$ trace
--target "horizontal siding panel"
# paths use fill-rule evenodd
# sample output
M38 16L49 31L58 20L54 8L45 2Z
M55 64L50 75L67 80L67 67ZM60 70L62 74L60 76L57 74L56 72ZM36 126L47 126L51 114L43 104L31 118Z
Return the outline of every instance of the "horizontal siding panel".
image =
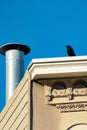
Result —
M15 129L18 130L23 130L26 123L27 126L28 122L28 114L27 112L21 120L20 118L21 123L20 121L19 124L17 128Z
M8 130L14 130L19 124L17 123L20 123L19 117L19 115L21 119L23 119L23 115L26 115L27 111L27 103L25 107L24 107L22 112L20 112L22 113L18 115L14 121L15 122L12 122L11 126L8 126ZM27 123L28 123L27 119L26 122ZM6 126L6 128L7 128L7 127Z
M23 130L30 130L28 127L28 125L24 125Z
M28 108L27 105L25 107L14 123L11 127L10 126L8 130L15 130L18 127L19 128L22 124L21 123L23 123L23 121L25 121L25 123L23 127L25 126L25 124L28 124L28 114L27 111L28 111ZM27 120L25 121L25 119ZM22 120L24 120L22 121ZM20 129L20 130L22 130ZM26 118L27 117L27 118Z
M13 123L11 123L14 118L18 115L22 108L25 103L28 102L28 92L26 92L25 95L22 95L22 100L19 101L21 102L16 103L15 101L15 103L11 110L10 112L9 110L9 114L8 112L7 116L5 120L3 120L2 124L2 128L1 126L2 130L3 130L3 128L6 128L6 126L11 124ZM20 100L20 97L19 98ZM14 108L14 106L15 106L15 107ZM12 119L12 117L13 117L13 118Z

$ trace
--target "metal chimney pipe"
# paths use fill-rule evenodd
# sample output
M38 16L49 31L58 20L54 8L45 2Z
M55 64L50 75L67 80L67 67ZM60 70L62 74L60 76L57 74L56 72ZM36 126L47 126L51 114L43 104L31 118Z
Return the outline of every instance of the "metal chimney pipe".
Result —
M30 48L28 46L21 44L12 43L10 44L5 44L5 45L0 47L0 52L1 54L6 56L6 102L9 100L12 95L13 95L14 91L22 78L24 74L24 55L28 54L30 52Z

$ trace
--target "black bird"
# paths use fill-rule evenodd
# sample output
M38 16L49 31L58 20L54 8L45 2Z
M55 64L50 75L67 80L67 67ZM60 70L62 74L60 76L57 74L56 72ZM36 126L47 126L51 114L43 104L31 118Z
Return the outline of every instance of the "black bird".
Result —
M67 50L68 56L75 56L75 53L73 49L70 45L68 45L66 46Z

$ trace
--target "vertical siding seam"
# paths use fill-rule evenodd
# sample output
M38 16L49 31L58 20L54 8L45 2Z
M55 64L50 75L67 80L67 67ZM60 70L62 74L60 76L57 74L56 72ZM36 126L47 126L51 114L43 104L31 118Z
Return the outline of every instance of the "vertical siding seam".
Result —
M30 122L31 118L31 111L30 113L31 109L31 76L29 71L27 71L28 84L28 121L27 130L31 130L30 126L31 128L31 120ZM26 129L26 128L25 127L25 129Z
M28 130L33 130L33 81L31 81L30 90L30 129Z

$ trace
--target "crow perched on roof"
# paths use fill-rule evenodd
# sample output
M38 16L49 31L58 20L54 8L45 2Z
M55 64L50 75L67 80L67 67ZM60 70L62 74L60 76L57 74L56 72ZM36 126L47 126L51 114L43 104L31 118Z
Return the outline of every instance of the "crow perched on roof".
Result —
M70 45L67 45L66 48L67 48L67 52L68 56L75 56L75 53L73 49Z

